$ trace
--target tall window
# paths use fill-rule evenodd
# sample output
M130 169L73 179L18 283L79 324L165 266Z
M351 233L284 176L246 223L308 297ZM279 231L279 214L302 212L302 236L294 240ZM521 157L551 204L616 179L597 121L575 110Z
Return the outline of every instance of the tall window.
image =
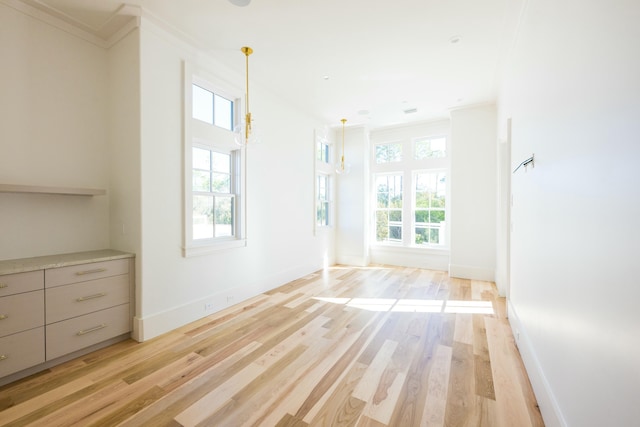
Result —
M185 170L188 175L185 180L185 224L184 255L188 256L220 249L245 246L244 225L245 220L244 207L244 162L242 150L235 145L233 131L238 103L237 98L224 93L205 80L194 76L192 81L184 83L188 94L185 98L185 139L191 143L185 148Z
M332 181L331 174L331 146L327 136L327 129L316 130L315 147L315 191L316 197L315 208L315 222L316 228L321 227L327 227L331 225L333 220L331 210Z
M373 201L374 243L381 245L386 245L419 248L442 248L447 246L447 173L448 169L447 148L447 138L443 135L430 135L407 138L407 130L394 135L403 135L403 139L385 143L384 138L393 138L394 134L390 133L383 134L382 141L376 142L374 137L371 161Z
M375 180L376 190L376 207L375 211L376 225L376 241L381 242L401 242L403 234L402 212L403 208L403 174L385 175L377 175Z
M316 206L316 226L328 226L330 217L329 202L329 196L330 188L329 184L330 176L323 173L317 174L316 191L317 195Z
M440 245L444 239L446 212L445 208L446 200L446 172L418 172L414 174L414 217L415 223L414 243L417 245Z
M194 146L192 153L193 175L193 227L192 234L193 240L209 239L234 236L235 232L234 226L236 206L237 184L233 178L233 153L214 151L208 148Z

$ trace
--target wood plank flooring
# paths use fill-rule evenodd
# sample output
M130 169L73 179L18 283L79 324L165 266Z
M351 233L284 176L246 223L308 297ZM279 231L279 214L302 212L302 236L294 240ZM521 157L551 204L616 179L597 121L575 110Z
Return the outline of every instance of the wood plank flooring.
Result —
M544 425L505 315L505 300L498 297L494 283L450 278L445 272L398 267L374 266L363 268L336 266L309 275L145 343L125 341L0 388L0 425L7 426L332 426L444 426L535 427Z

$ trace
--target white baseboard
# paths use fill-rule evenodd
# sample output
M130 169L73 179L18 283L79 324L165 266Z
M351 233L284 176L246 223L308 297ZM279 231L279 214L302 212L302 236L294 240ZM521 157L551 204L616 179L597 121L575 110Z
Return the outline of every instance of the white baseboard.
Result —
M493 269L489 269L471 266L466 266L453 264L449 264L449 273L451 277L476 280L489 281L495 281L495 272Z
M369 265L369 259L367 256L345 255L336 255L336 263L342 265L365 267Z
M449 250L437 250L386 246L380 245L370 247L371 258L371 262L375 264L382 264L442 271L447 271L449 263Z
M145 341L194 321L217 312L296 279L319 270L323 266L307 266L282 271L256 283L241 287L226 289L196 300L169 309L149 316L134 318L132 338L140 342Z
M507 306L509 322L519 351L523 361L529 378L546 427L567 427L567 424L563 416L560 408L542 369L526 332L518 317L517 313L510 300L507 300Z

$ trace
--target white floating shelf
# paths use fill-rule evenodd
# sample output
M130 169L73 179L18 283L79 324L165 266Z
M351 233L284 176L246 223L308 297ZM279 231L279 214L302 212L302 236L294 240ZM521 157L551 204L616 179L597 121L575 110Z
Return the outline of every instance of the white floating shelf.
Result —
M0 184L0 192L9 193L24 193L47 194L67 195L86 196L91 196L106 195L106 189L91 189L87 188L65 187L38 186L28 185Z

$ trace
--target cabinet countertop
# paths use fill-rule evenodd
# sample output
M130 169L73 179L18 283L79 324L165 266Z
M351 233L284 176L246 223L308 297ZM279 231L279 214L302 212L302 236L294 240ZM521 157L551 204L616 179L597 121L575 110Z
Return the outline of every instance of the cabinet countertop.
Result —
M8 260L0 260L0 275L8 274L21 273L51 268L63 267L95 262L106 261L127 258L133 258L135 255L131 253L109 249L69 253Z

